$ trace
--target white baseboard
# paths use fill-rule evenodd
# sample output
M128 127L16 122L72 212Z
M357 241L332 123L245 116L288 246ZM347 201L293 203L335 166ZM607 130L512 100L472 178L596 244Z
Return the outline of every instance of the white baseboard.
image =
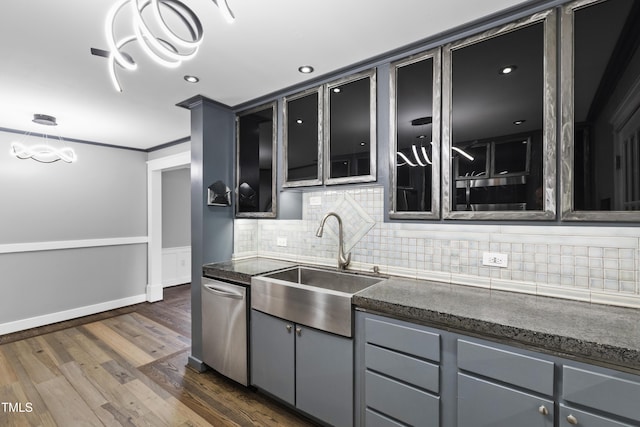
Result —
M170 280L163 280L162 287L164 288L179 285L190 283L191 283L191 276L189 275L190 276L185 276L173 278Z
M154 285L148 284L146 288L146 297L145 297L147 302L154 302L163 300L163 290L164 286L162 284L158 284Z
M58 312L0 324L0 335L16 332L64 321L119 308L144 302L147 300L147 296L143 294L134 296L105 302Z

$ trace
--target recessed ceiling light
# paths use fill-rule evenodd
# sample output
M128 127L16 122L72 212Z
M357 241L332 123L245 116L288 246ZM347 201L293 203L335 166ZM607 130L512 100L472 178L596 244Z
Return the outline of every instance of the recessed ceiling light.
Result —
M364 142L360 142L360 146L366 146L366 142L362 141Z
M515 125L521 125L525 122L527 121L523 119L520 120L516 120L512 123Z
M338 87L336 87L331 90L335 93L340 93L341 91L342 90Z
M515 65L509 65L499 69L499 74L504 75L510 74L514 72L517 68L517 66Z
M313 72L314 70L313 66L305 65L300 67L299 66L298 71L301 73L308 74Z
M301 119L297 119L296 122L298 124L302 124L303 122L303 120Z
M190 83L195 83L199 82L199 78L195 76L191 75L185 75L184 78L184 80Z

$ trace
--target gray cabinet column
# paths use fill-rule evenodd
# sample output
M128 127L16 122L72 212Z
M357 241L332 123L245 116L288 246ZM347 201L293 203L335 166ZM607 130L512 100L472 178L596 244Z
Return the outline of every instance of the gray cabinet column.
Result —
M226 207L208 206L206 200L208 186L218 180L225 182L229 188L233 188L234 166L234 149L235 115L229 107L200 96L196 96L177 105L191 110L191 207L192 269L191 303L192 311L192 352L188 363L193 367L200 370L204 369L202 362L201 278L202 264L230 260L233 250L233 206Z

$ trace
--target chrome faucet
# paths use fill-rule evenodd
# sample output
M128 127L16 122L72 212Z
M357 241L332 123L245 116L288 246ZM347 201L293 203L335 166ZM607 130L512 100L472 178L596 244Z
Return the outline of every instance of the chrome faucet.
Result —
M337 213L333 212L329 212L324 216L318 229L316 233L316 237L322 237L324 225L329 216L333 216L337 219L339 228L339 241L338 264L338 269L345 269L349 265L351 258L351 253L348 253L345 258L344 249L343 226L342 221L340 217Z

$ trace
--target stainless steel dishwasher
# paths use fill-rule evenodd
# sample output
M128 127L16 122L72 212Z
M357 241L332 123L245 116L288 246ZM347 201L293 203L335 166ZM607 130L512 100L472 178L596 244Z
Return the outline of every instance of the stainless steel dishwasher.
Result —
M248 319L247 288L243 286L208 278L202 276L202 320L203 342L203 362L220 373L244 385L248 385L248 338L247 333Z

